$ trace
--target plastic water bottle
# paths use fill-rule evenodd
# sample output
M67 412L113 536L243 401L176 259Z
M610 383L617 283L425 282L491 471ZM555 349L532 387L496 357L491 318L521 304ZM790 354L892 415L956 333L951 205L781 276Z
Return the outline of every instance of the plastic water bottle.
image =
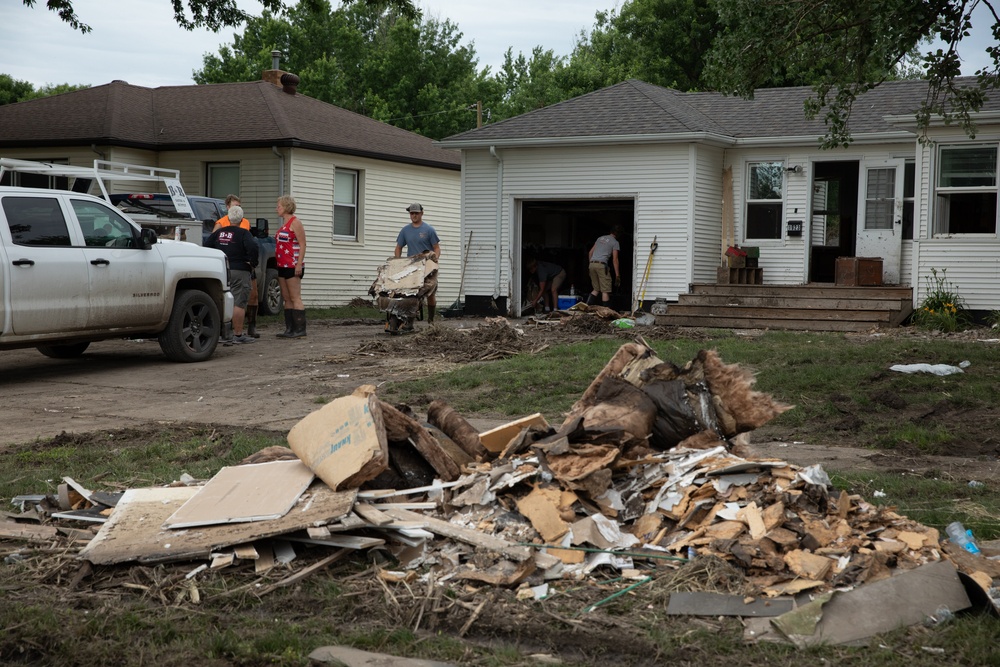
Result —
M972 536L971 530L966 530L962 523L956 521L947 526L946 531L951 542L961 547L970 553L977 554L981 553Z
M574 285L571 285L569 293L570 296L576 296L575 287Z

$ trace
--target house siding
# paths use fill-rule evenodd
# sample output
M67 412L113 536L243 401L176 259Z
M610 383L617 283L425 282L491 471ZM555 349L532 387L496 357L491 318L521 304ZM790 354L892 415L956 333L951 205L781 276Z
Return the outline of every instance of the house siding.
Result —
M293 183L298 215L305 228L307 239L307 276L302 283L304 303L310 306L343 305L355 298L369 299L368 289L376 277L378 266L388 257L392 257L398 232L408 221L405 209L411 202L420 202L425 208L425 221L434 227L441 240L441 258L439 272L438 302L444 305L457 298L461 263L461 250L459 214L460 172L344 156L337 156L308 150L295 150L287 170ZM359 225L360 237L356 240L333 237L334 172L336 168L357 170L361 176Z
M730 150L726 158L733 167L733 194L737 244L760 247L760 265L763 269L764 284L803 284L808 282L807 261L810 246L813 172L812 162L854 161L859 163L914 157L912 144L896 145L853 147L836 151L796 150L777 152L763 148L751 149L745 148ZM745 233L748 163L762 161L782 161L787 168L799 165L803 167L802 173L786 172L785 180L781 239L746 239ZM909 284L912 263L913 243L902 242L900 284ZM787 232L789 220L802 220L803 232L801 237L790 237Z
M635 258L632 270L636 288L644 270L651 242L655 234L659 246L648 281L646 301L661 297L676 299L679 292L686 291L692 271L689 231L692 214L689 191L701 178L692 176L694 160L687 145L644 144L592 147L508 148L497 151L502 165L485 149L464 151L463 176L463 234L473 230L473 254L467 272L465 293L474 296L512 296L511 276L519 249L514 247L518 237L511 223L511 207L516 202L529 199L633 199L635 203ZM498 169L502 169L500 280L497 288L496 218Z
M715 282L717 276L716 269L720 264L723 250L721 243L722 233L722 184L725 153L721 148L693 145L691 149L694 161L693 214L690 228L692 268L689 282Z
M464 294L494 297L500 295L495 277L497 226L496 213L498 204L497 195L497 176L500 165L490 154L488 150L463 151L462 182L462 237L470 244ZM469 243L470 232L472 236Z
M967 308L979 311L990 311L1000 309L1000 234L941 237L933 237L934 216L935 166L937 149L941 144L992 143L1000 142L1000 125L979 123L975 140L970 139L958 128L933 128L928 135L930 142L920 145L916 168L918 188L915 206L918 221L913 262L909 270L914 289L914 306L919 305L933 286L933 274L936 270L964 300Z

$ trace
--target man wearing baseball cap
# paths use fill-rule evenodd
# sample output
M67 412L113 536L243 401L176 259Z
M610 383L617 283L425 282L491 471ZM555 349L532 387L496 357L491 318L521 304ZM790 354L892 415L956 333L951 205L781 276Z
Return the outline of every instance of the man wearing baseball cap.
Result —
M410 218L410 223L401 230L397 238L394 257L401 257L403 247L407 247L407 258L428 251L433 252L439 262L440 256L440 241L436 232L432 226L423 222L423 206L418 203L413 203L406 208ZM436 303L436 294L427 295L428 317L428 323L434 322Z

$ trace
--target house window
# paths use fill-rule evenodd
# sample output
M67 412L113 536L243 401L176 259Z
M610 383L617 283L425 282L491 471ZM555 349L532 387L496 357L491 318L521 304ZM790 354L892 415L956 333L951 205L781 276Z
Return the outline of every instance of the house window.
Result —
M358 235L358 188L359 172L352 170L336 169L335 173L334 196L334 212L333 233L335 237L357 239Z
M206 170L207 178L207 185L206 190L207 196L223 200L228 194L240 194L240 168L239 163L209 163Z
M781 239L783 211L783 192L784 168L782 162L759 162L748 164L747 195L745 235L746 239Z
M5 171L0 181L0 186L13 186L46 189L60 189L65 190L70 189L68 177L12 171ZM69 165L68 160L43 158L32 162L42 162L50 164ZM88 189L90 184L90 179L77 179L77 181L85 181ZM88 190L74 188L74 191L83 192Z
M997 207L998 197L997 168L998 149L996 145L976 145L972 146L941 146L938 163L934 230L936 234L996 234Z
M892 167L868 168L866 177L865 208L864 226L866 230L891 230L893 226L893 220L895 212L895 205L896 169Z

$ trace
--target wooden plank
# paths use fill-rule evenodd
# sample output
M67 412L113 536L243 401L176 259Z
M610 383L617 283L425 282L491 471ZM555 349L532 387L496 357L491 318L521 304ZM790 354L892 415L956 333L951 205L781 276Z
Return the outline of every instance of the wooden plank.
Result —
M719 306L690 306L676 305L668 309L668 316L691 316L729 318L751 318L758 319L762 317L769 319L813 319L828 320L889 322L889 313L884 311L796 308L760 308L735 305Z
M678 299L676 306L739 306L759 308L806 308L899 311L904 307L902 299L827 298L770 296L718 295L701 295L681 294Z
M533 414L478 434L483 445L488 451L495 453L501 453L509 442L523 430L532 426L548 427L548 423L540 413Z
M354 511L360 516L373 525L380 526L393 522L392 518L370 504L359 502L355 504Z
M840 331L863 332L880 326L874 323L860 322L817 321L812 319L792 320L787 320L756 318L734 318L686 317L670 315L662 316L656 315L656 325L690 327L742 329L757 328L767 328L779 330L818 331Z
M391 508L385 512L396 519L407 521L425 521L427 530L436 534L454 539L476 546L484 547L495 551L514 561L523 561L532 556L530 548L515 545L503 539L482 532L464 528L436 518L426 516L407 510L396 508Z
M258 557L254 562L255 574L265 573L274 567L275 562L273 549L270 543L262 542L257 545L256 549L258 553Z
M54 527L25 524L13 522L5 521L0 523L0 537L5 538L22 539L30 541L47 541L59 535L58 529Z
M348 549L359 550L382 546L385 544L385 540L380 538L338 534L319 539L312 538L306 534L293 534L283 536L287 541L309 544L329 546Z
M206 557L215 550L282 534L335 520L349 513L356 499L356 490L336 492L317 480L303 496L301 502L280 519L247 523L210 525L192 529L175 530L162 527L163 521L199 490L191 487L175 487L127 490L109 519L94 538L80 553L80 557L95 564L110 564L131 561L153 563Z
M773 284L756 286L750 285L720 285L713 283L692 283L689 287L689 294L732 294L766 296L785 296L794 295L813 296L823 298L880 298L912 300L913 288L908 286L858 287L836 286L829 283L823 283L787 285Z
M386 435L389 440L408 440L433 469L440 478L446 481L455 481L461 476L460 464L447 452L440 442L431 435L421 424L386 402L379 400L378 404L385 422Z

